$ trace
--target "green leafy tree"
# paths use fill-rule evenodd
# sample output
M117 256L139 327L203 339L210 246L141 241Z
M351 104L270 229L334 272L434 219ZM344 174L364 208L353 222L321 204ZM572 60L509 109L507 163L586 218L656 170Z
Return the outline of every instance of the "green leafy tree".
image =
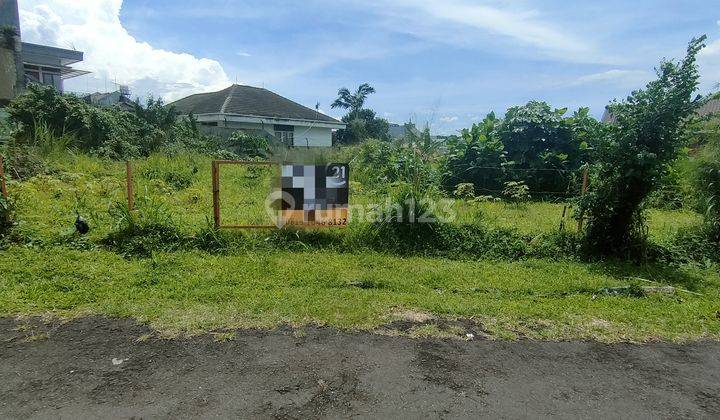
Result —
M348 112L341 120L348 125L346 129L338 130L337 137L338 143L345 144L358 143L366 139L373 138L384 140L388 138L387 134L389 127L389 123L384 119L378 118L373 110L369 109L363 108L368 95L375 93L375 89L366 82L358 87L356 91L352 93L346 88L339 89L338 93L338 97L331 105L332 108L338 108L348 110Z
M134 114L142 121L152 127L167 131L173 127L177 119L178 114L174 107L165 105L163 99L159 97L155 99L151 94L146 100L145 106L141 105L138 98L132 105Z
M388 134L389 124L387 120L376 117L376 113L370 109L360 109L347 113L341 120L347 124L347 128L342 130L338 130L337 139L340 144L347 144L358 143L371 138L382 140L387 140Z
M338 90L338 97L331 105L331 109L339 108L348 110L351 112L356 112L362 109L369 94L375 93L375 89L367 83L362 83L353 94L346 88L342 88Z
M509 108L503 121L497 130L499 138L504 146L509 168L518 170L510 172L515 180L525 180L530 191L565 192L569 185L569 177L564 171L575 169L579 166L581 159L581 140L574 135L570 119L564 118L567 108L553 109L545 102L531 101L524 105ZM587 118L587 110L575 116L581 118Z
M682 130L698 104L698 99L693 100L692 96L698 85L699 74L696 59L697 54L704 45L705 35L689 43L686 56L681 62L663 61L656 71L658 78L647 84L645 89L633 92L625 101L612 103L608 109L616 117L616 123L608 127L598 141L595 152L596 162L591 166L592 188L579 202L580 208L588 217L586 243L595 253L623 255L635 250L643 237L644 219L641 211L644 200L657 187L668 164L674 160L683 145Z
M460 183L473 183L475 191L481 193L496 192L502 189L504 174L502 165L505 161L504 146L495 132L501 122L491 111L481 123L472 125L471 129L463 129L459 136L452 136L447 143L448 154L444 163L443 184L446 190L451 191Z

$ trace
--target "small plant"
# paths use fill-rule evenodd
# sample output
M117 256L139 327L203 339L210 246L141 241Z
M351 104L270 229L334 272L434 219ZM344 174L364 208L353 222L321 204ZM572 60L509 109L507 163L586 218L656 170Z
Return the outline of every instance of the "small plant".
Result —
M530 198L530 190L524 181L508 181L504 183L503 196L510 201L518 204L527 202Z
M460 183L456 185L454 192L453 190L453 195L458 198L465 199L474 199L475 195L474 183Z
M186 238L174 222L167 208L160 203L148 197L140 197L136 202L137 211L130 211L124 203L117 202L111 209L110 214L115 219L116 229L103 240L103 244L128 257L150 257L154 251L163 250L170 251L178 248L186 242Z

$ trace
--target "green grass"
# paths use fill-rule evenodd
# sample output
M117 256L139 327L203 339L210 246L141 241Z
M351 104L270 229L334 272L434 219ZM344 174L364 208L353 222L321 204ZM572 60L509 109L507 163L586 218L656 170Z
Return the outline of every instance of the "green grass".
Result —
M150 259L128 260L108 251L80 251L57 247L43 251L14 247L4 250L0 262L0 316L52 313L63 317L91 314L135 317L168 334L238 327L271 327L281 323L299 324L312 323L352 329L372 329L394 320L393 314L402 309L426 311L445 318L471 317L480 322L490 335L502 338L523 336L533 338L619 340L684 340L705 338L720 339L720 322L715 313L720 310L720 277L717 272L697 269L672 270L655 267L635 268L630 266L532 260L511 262L453 261L428 258L400 258L372 253L340 254L329 252L304 252L250 253L230 257L197 252L160 253ZM686 293L640 297L604 295L597 290L633 283L628 277L640 277L693 290L701 295Z
M107 211L115 202L125 203L125 169L123 163L77 155L58 157L49 163L57 173L35 177L25 182L11 182L10 189L16 199L17 230L28 242L62 242L72 231L76 210L89 219L92 229L88 238L93 241L99 241L113 230L115 222ZM156 156L134 161L136 201L140 207L144 201L163 207L182 230L190 234L195 233L207 227L212 217L211 158L199 155L183 155L174 157ZM456 199L453 207L458 215L456 223L474 223L479 221L491 227L514 228L518 233L532 235L557 232L562 219L563 203L532 203L521 205L499 202L469 203ZM221 168L221 217L224 224L267 224L271 221L264 208L265 197L270 190L271 169L257 168L252 174L246 167L224 164ZM669 239L679 228L700 225L702 221L701 215L688 211L670 211L653 209L647 212L650 237L655 240ZM385 203L385 197L377 198L367 191L351 194L351 204ZM570 216L569 207L564 220L566 232L577 232L577 223ZM189 181L188 186L178 187L174 182L178 177Z
M336 237L360 231L356 221L348 229L298 236L262 232L236 236L221 255L180 247L181 251L161 252L146 248L145 258L126 258L102 245L109 235L118 232L118 218L109 211L117 203L125 203L125 172L123 163L75 155L54 157L47 163L53 172L9 185L16 207L14 235L22 240L0 252L0 316L51 314L68 317L89 314L136 317L165 333L185 333L241 327L271 327L281 323L300 324L315 323L341 328L374 330L398 318L399 313L426 313L445 318L474 318L490 336L502 338L629 340L665 340L720 339L720 276L716 268L635 267L624 263L584 263L565 260L527 260L475 261L462 254L452 259L398 256L370 252L361 246L336 252L337 245L320 250L323 241L342 244ZM200 242L212 219L210 158L198 155L154 156L134 162L137 207L172 216L172 228ZM563 203L534 203L516 205L500 202L467 203L456 199L457 224L476 223L498 228L511 228L534 239L559 230ZM224 224L265 224L269 221L263 205L270 183L270 170L223 165L221 175L222 218ZM669 241L679 229L701 224L701 217L693 212L648 210L649 235L655 241ZM682 292L637 297L600 293L601 288L651 284L636 278L672 285L701 294ZM81 240L72 232L76 211L89 220L92 230ZM449 334L425 323L410 330L412 336ZM369 190L351 195L351 204L378 201ZM575 233L576 223L567 212L564 230ZM218 339L232 338L223 331ZM167 240L160 231L157 241ZM146 231L136 239L143 242Z

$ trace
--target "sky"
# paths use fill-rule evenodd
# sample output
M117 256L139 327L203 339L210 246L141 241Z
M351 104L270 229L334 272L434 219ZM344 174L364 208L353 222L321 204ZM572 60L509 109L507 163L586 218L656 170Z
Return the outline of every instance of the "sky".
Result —
M720 79L720 9L714 0L657 1L456 0L430 1L394 0L304 0L300 1L216 0L19 0L23 40L85 51L85 60L75 66L93 73L66 81L66 90L78 92L115 91L115 83L129 85L134 95L142 98L150 94L172 101L193 93L215 91L236 83L264 87L312 108L319 102L321 111L338 118L343 111L329 108L340 87L356 88L361 83L370 83L377 91L365 104L390 122L428 124L434 134L451 134L476 122L492 111L501 116L508 107L540 99L557 108L589 107L593 115L599 118L610 99L622 99L651 80L661 59L682 59L689 39L707 33L708 45L700 54L701 94L716 90Z

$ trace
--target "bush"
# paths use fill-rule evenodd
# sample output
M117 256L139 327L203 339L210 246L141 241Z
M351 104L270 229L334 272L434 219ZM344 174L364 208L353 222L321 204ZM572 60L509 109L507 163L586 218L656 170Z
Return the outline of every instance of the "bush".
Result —
M720 243L720 140L715 140L704 147L697 160L696 179L696 187L699 194L700 210L704 216L705 226L711 241L715 243Z
M683 146L681 137L683 125L693 113L697 104L691 97L698 84L699 75L695 57L702 47L705 36L690 42L685 59L680 63L664 61L657 72L658 79L649 83L645 90L635 91L626 101L609 105L609 111L616 117L616 123L608 127L599 140L595 154L596 162L591 166L592 190L578 200L580 208L588 217L586 238L589 251L596 255L614 254L619 255L637 254L638 246L643 242L644 220L641 210L643 203L650 193L656 189L664 172Z
M549 105L543 102L532 101L525 105L508 109L505 120L497 119L492 112L480 123L461 131L460 136L451 136L447 143L448 153L443 166L443 186L448 191L452 191L458 183L473 183L476 192L500 195L506 182L522 182L529 187L530 193L535 192L563 197L574 185L573 172L589 159L591 146L601 129L601 124L589 115L588 108L582 108L569 117L564 117L565 109L552 110Z
M454 196L463 199L471 199L475 197L474 183L458 183L453 193Z
M500 122L492 112L479 124L475 124L469 129L463 129L459 137L452 137L448 143L448 154L443 166L442 184L447 191L453 191L458 183L472 183L475 191L484 193L501 191L505 175L502 167L506 162L503 144L495 133Z
M338 130L337 135L337 142L340 144L351 144L358 143L371 138L384 140L388 139L389 124L387 120L377 117L375 111L368 109L360 109L351 111L342 118L342 122L347 123L347 128Z
M116 223L115 230L103 239L102 243L109 248L128 257L151 257L152 253L160 250L167 251L177 250L187 243L188 239L184 236L173 220L168 210L161 204L147 197L141 197L136 203L136 210L131 212L127 208L125 203L115 203L110 212Z
M497 129L497 136L504 146L508 167L520 171L510 171L508 180L524 181L531 191L555 192L560 195L566 192L569 186L569 180L564 171L572 171L578 169L587 159L586 152L591 135L586 132L591 125L587 109L581 109L572 118L564 118L566 109L552 109L546 102L530 101L526 105L508 108L504 119Z
M228 138L225 144L225 148L242 158L268 158L270 151L270 145L267 138L263 136L255 134L251 134L243 131L236 131Z
M116 107L103 108L87 104L83 99L71 94L62 94L51 86L33 84L22 94L17 96L8 106L7 111L12 121L19 125L17 140L20 145L38 145L38 139L46 138L63 139L68 140L68 147L75 147L84 152L114 159L123 159L140 156L146 156L163 148L167 151L192 150L208 153L218 149L217 139L200 133L192 117L178 122L176 113L172 108L164 105L161 99L148 98L144 107L135 102L132 113Z

